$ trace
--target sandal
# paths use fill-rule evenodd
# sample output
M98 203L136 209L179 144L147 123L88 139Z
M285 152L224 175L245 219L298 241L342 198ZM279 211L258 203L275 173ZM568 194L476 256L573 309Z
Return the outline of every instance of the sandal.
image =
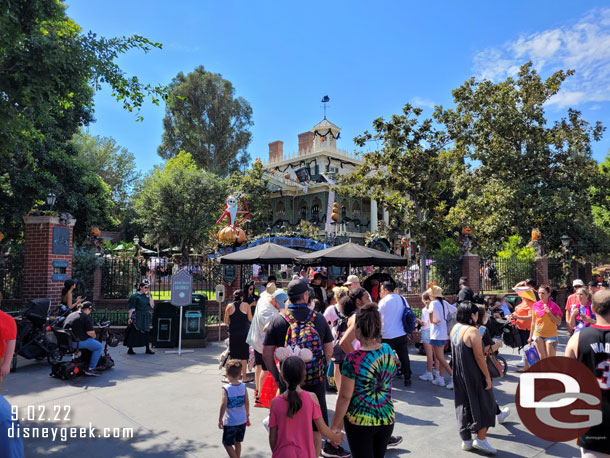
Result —
M254 379L250 378L248 378L241 381L244 383L253 383L254 381Z

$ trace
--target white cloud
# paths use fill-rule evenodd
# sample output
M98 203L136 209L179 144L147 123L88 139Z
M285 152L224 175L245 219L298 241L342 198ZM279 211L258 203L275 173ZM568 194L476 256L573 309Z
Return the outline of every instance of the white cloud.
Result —
M517 74L520 65L531 60L535 69L544 76L561 69L565 70L572 69L577 73L565 81L559 93L549 101L550 105L561 107L578 105L589 102L610 102L610 8L593 10L574 24L522 36L497 48L488 48L476 54L473 62L475 71L480 78L498 81Z
M424 97L423 97L416 96L411 99L411 104L417 107L421 107L433 109L436 105L434 101Z

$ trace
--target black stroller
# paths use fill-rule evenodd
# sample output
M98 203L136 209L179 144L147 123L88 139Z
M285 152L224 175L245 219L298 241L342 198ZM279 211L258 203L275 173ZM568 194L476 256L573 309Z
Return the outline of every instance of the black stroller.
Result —
M49 319L50 299L44 298L39 299L30 300L17 325L16 354L28 359L42 360L46 357L49 363L52 364L58 360L59 355L57 341L55 337L53 329L54 323Z

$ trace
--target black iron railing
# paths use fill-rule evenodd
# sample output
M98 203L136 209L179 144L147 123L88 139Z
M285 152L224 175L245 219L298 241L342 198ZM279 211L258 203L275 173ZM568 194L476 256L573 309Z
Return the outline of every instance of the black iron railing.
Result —
M500 291L504 292L509 291L518 283L529 278L536 279L535 267L535 263L531 261L514 258L497 258L493 259L481 260L480 265L480 290L485 292L496 291Z
M4 298L23 298L23 259L12 257L7 257L3 259L0 259L0 291Z

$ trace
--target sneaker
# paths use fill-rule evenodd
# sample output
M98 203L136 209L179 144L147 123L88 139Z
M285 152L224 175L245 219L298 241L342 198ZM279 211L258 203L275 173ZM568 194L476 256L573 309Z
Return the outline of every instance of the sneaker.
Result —
M525 359L522 358L519 362L516 363L516 367L524 367L525 363Z
M505 407L501 409L500 408L501 412L500 413L496 415L496 416L498 423L502 424L510 414L510 409L509 407Z
M84 374L88 376L93 376L97 377L101 375L93 369L88 369L86 370L85 370Z
M431 372L427 372L419 376L419 379L425 381L430 381L434 380L433 374Z
M403 439L402 436L391 436L389 441L387 445L389 447L395 447L402 443Z
M132 348L129 348L127 352L127 354L131 355L135 355L136 354L133 350Z
M452 380L451 378L447 384L446 383L446 388L451 389L455 388L454 387L454 385Z
M496 454L497 450L490 445L487 441L486 439L482 440L478 439L474 439L472 443L473 448L477 449L484 452L488 454Z
M321 451L321 456L328 458L350 458L352 453L348 452L339 445L338 447L334 447L330 442L326 442L324 446Z
M440 377L435 378L432 382L432 384L439 386L445 387L444 386L446 385L445 382L444 378L439 376Z
M468 440L470 441L462 441L461 449L465 451L469 451L473 449L473 440Z

